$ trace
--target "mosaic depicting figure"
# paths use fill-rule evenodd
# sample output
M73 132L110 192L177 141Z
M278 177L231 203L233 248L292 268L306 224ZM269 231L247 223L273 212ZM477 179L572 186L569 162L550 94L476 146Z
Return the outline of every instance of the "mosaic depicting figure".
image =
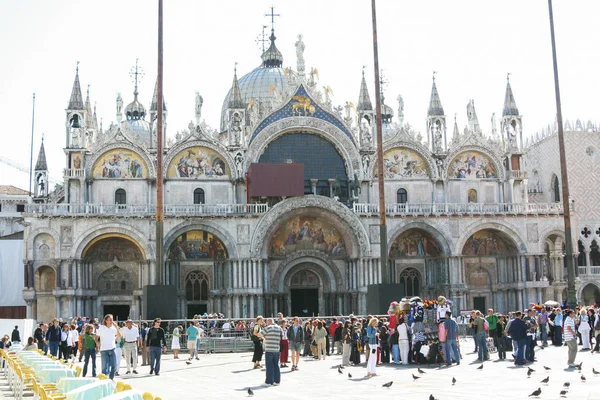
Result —
M196 231L190 231L181 235L174 241L169 250L168 259L175 261L206 259L227 259L227 251L222 241L211 233L201 230Z
M145 178L147 174L147 169L143 160L135 153L129 150L123 149L116 149L103 154L96 162L93 169L93 176L96 178Z
M498 235L491 231L487 230L482 230L472 235L467 241L464 246L462 255L467 256L500 256L509 254L509 249L506 244Z
M174 157L169 166L168 173L168 177L185 178L205 178L218 177L228 175L227 167L221 157L211 149L203 147L191 147L182 151Z
M402 148L403 149L396 149L388 150L384 155L384 175L386 179L412 178L427 177L429 173L428 167L424 159L417 153L411 150ZM375 166L375 176L377 176L377 169Z
M470 179L495 178L497 177L497 172L493 163L488 156L478 152L464 152L456 157L449 165L448 176L453 178Z
M435 257L439 256L443 253L436 240L432 236L425 232L417 229L413 229L405 232L398 236L391 246L389 254L390 258L415 257Z
M284 256L296 250L318 250L326 253L332 256L342 257L347 255L345 243L342 236L338 230L327 222L315 217L302 216L293 218L285 223L276 230L270 242L270 247L269 252L271 256Z
M128 240L117 237L112 237L110 238L103 239L93 244L85 253L85 259L97 261L113 261L115 258L119 261L138 261L143 259L142 254L138 247Z

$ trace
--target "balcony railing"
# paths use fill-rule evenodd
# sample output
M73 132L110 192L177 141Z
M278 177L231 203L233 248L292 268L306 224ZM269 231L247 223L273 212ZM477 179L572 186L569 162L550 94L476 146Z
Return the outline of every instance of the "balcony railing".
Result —
M527 171L519 170L511 170L510 173L510 177L513 179L527 179L528 176Z
M589 266L591 267L583 266L578 266L578 272L579 276L596 276L596 277L600 276L600 266Z
M70 216L81 215L142 216L150 216L156 214L156 205L87 204L74 204L27 204L25 214L42 215ZM165 205L164 208L165 215L176 217L183 216L217 216L240 215L259 215L267 212L269 208L267 204L217 204L213 205L197 204L189 205Z
M455 215L558 215L562 213L562 205L558 203L538 204L540 203L494 203L490 204L476 203L442 203L414 204L406 203L404 204L390 204L386 205L386 214L393 216L397 215L404 216ZM355 203L353 207L356 214L363 215L371 215L379 213L379 204L373 204Z
M80 169L64 168L63 173L64 177L69 178L81 178L85 177L85 171L84 169Z

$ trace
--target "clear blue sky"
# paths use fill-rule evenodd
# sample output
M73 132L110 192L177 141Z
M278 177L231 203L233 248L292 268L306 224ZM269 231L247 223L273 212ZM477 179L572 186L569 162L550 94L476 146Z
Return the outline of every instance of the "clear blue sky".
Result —
M511 81L519 109L524 118L524 134L528 137L554 120L555 111L547 1L543 0L440 0L401 2L393 0L378 0L378 15L380 64L389 83L386 88L386 102L397 110L397 95L402 93L405 103L405 121L424 132L433 69L438 72L436 81L450 125L456 112L461 130L466 123L466 104L473 97L484 133L489 133L491 113L501 114L507 72L512 72ZM115 118L115 100L117 92L121 92L126 106L132 99L133 86L128 73L138 57L146 74L140 86L140 101L149 106L156 74L156 1L140 0L95 2L68 0L0 0L0 36L2 40L0 107L2 111L4 145L0 147L0 156L28 165L31 122L31 94L37 93L34 159L44 133L50 175L60 179L64 165L65 112L74 77L76 61L80 61L80 74L84 96L87 85L91 85L91 97L106 128ZM374 95L370 1L333 0L318 2L262 1L211 1L174 0L165 2L165 98L169 107L168 136L186 127L194 115L194 94L197 89L204 98L203 117L210 126L218 128L222 101L230 86L234 63L239 62L238 75L242 76L260 64L260 50L255 42L272 4L281 16L276 21L277 45L284 55L284 66L296 66L294 43L299 32L304 35L306 64L319 69L320 84L332 86L335 105L357 100L362 66L366 64L372 99ZM597 30L600 0L554 0L555 16L564 118L594 119L598 117L600 84L597 70L600 63L600 36ZM28 176L0 163L0 183L28 188Z

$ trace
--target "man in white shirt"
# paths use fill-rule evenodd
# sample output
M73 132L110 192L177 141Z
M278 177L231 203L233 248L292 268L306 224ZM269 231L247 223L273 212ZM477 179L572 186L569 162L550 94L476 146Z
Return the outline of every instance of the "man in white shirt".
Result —
M113 381L116 370L115 342L116 338L121 338L121 333L117 325L113 320L112 314L107 314L104 318L102 326L101 324L97 331L97 339L99 343L102 365L102 373L109 376L109 377Z
M137 327L133 323L131 319L126 320L126 325L121 331L122 336L123 334L124 339L123 352L126 360L127 370L126 374L130 374L132 368L134 374L139 374L136 370L137 365L138 351L137 351L140 339L139 331Z
M577 337L575 329L575 312L572 310L568 310L567 317L564 322L564 340L568 347L568 363L569 367L575 367L575 360L577 353Z
M226 320L222 327L223 332L225 337L228 337L230 332L231 326L229 322L227 321Z

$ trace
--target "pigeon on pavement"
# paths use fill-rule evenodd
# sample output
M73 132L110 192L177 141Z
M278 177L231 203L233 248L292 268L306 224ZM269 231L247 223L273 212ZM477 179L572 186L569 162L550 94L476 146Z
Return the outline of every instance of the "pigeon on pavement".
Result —
M528 370L527 373L527 377L530 378L531 374L531 370Z
M531 372L532 373L536 371L532 369L533 368L528 367L528 372Z
M484 365L482 364L476 369L481 370L482 370Z
M453 377L452 380L452 385L455 385L456 381L455 377Z
M546 366L544 366L542 367L546 370L551 370L551 368Z
M592 371L594 375L600 375L600 372L596 371L594 367L592 370Z
M585 384L586 380L586 379L584 375L582 374L580 378L582 382L584 382Z
M339 374L343 374L343 373L339 367L338 368L338 372Z
M384 387L388 388L392 386L393 382L394 381L389 381L391 382L388 382L382 385L382 387Z
M249 396L253 396L254 394L253 390L250 388L248 388L247 392Z
M560 392L560 396L562 397L566 397L566 396L568 392L567 390L563 390Z
M582 368L582 363L584 362L580 362L576 367L580 372Z
M420 377L416 376L413 374L412 373L413 380L417 381L415 380L420 379Z
M570 386L570 382L565 382L563 385L563 387L569 388Z
M548 377L542 380L541 383L548 384L549 380L549 375Z
M348 374L348 378L352 378L352 376L349 372Z
M539 395L540 395L542 391L541 392L541 388L538 388L538 389L531 393L529 396L530 397L534 396L535 397L539 397Z
M419 368L418 367L418 372L421 374L426 374L426 372L422 370Z

